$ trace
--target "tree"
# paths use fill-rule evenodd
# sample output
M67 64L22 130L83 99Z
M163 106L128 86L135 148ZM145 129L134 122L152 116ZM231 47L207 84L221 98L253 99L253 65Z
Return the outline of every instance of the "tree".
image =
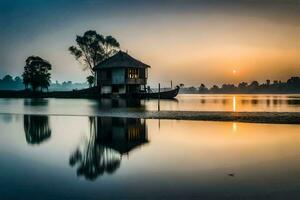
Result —
M39 86L42 92L43 87L44 88L48 89L48 88L50 84L51 75L49 71L50 71L52 67L50 63L47 61L37 56L31 56L26 59L26 63L22 77L23 77L23 83L24 83L26 90L30 84L34 92Z
M217 92L221 89L216 85L213 85L211 89L209 89L213 92Z
M248 83L246 82L242 82L238 84L238 89L243 92L244 91L247 89L248 85Z
M21 83L22 85L22 79L18 76L17 75L14 79L14 80L17 84Z
M23 83L24 85L26 90L27 90L30 83L30 80L29 73L28 69L25 69L24 73L22 75L23 79Z
M3 77L3 82L8 83L14 82L13 81L13 77L11 75L7 75Z
M41 91L43 88L47 89L48 92L48 89L51 83L51 75L52 74L48 73L44 76L43 77L42 79L41 77L41 86L40 84Z
M232 92L236 90L236 88L234 84L223 84L221 89L222 89L223 92Z
M78 60L84 66L84 70L90 70L90 71L93 76L95 75L93 69L96 65L105 59L111 56L120 48L120 44L119 43L114 37L110 36L104 36L92 30L90 30L85 32L83 36L77 36L76 39L77 46L73 46L69 47L69 50L71 54L75 56L76 60Z
M89 85L89 87L92 87L95 81L95 80L94 76L88 76L87 79L87 81Z
M206 86L202 83L199 88L199 92L202 93L208 92L208 90Z
M258 81L252 81L250 85L249 85L251 89L256 89L260 86L259 85Z
M248 85L248 83L246 82L242 82L238 84L238 88L246 88Z
M287 84L295 86L300 86L300 77L291 77L291 78L287 80Z

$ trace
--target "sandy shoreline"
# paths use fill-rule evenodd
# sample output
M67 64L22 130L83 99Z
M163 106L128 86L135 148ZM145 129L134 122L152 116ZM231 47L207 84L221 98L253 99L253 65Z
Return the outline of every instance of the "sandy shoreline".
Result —
M11 113L0 113L0 114L31 115L38 115L61 116L84 116L107 117L112 117L133 118L156 119L181 120L211 121L229 121L236 122L259 123L282 124L300 124L300 112L216 112L194 111L132 111L126 112L118 111L107 110L91 114L67 113L45 113L41 112Z

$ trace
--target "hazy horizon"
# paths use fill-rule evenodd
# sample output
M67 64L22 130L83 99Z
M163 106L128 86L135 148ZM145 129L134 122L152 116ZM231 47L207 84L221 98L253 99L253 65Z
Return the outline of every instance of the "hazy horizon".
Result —
M0 12L1 22L0 41L2 45L0 52L0 76L7 74L18 75L22 73L26 57L33 55L41 56L53 65L52 80L65 81L83 82L88 73L82 73L82 68L68 51L68 47L75 44L75 37L90 29L105 35L111 35L118 39L122 49L134 57L152 66L149 72L149 85L155 85L159 82L167 86L172 79L175 84L182 83L196 86L204 83L210 86L214 84L233 83L256 80L262 83L265 79L286 81L290 76L300 76L300 1L294 0L265 0L261 1L233 0L224 2L220 0L206 1L171 1L167 0L146 2L134 1L112 1L108 2L100 1L44 1L30 0L25 2L17 1L0 0Z

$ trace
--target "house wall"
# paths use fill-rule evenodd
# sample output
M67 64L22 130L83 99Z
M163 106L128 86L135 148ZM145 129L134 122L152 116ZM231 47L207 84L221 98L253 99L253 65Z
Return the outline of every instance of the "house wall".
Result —
M141 86L139 85L127 85L127 91L125 92L129 93L136 92L140 90L141 90Z
M102 86L101 89L101 93L104 94L108 94L112 93L112 87L110 86Z
M128 75L128 69L124 68L117 68L113 69L105 69L96 71L97 85L102 87L101 88L101 93L104 94L108 94L115 93L124 94L139 91L143 85L146 85L147 81L147 69L138 69L138 77L134 78L129 78Z
M107 84L111 84L112 80L112 74L111 70L98 70L96 73L97 85Z
M125 82L125 69L113 69L112 72L112 84L124 84Z
M119 94L125 94L126 92L126 85L120 85L119 88Z

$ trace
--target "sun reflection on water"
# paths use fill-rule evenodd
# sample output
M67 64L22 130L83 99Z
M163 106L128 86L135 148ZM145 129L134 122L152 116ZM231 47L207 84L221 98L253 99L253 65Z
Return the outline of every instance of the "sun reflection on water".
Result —
M236 96L233 96L233 112L236 112Z
M232 131L235 132L237 131L237 123L234 122L232 125Z

